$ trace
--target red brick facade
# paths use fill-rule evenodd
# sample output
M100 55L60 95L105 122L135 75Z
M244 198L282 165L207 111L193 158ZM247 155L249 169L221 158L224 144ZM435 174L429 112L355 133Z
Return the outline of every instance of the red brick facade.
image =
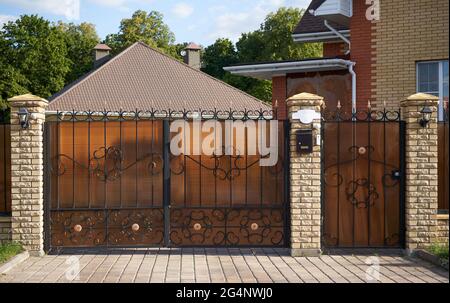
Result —
M366 11L369 6L365 4L365 0L353 0L353 16L350 21L351 41L351 49L350 56L345 56L346 46L344 42L334 43L324 43L323 52L323 57L341 57L355 62L356 64L354 69L357 76L357 108L365 108L369 100L372 102L376 99L374 95L376 89L375 80L376 70L375 72L376 56L373 40L375 37L375 22L367 20L366 15ZM288 97L286 94L286 77L273 77L273 101L278 100L278 103ZM279 106L280 117L285 117L285 107L284 103L283 106ZM343 104L351 102L351 96L349 100L340 100Z
M272 103L274 107L276 103L277 105L278 120L283 120L287 119L287 108L285 100L287 99L286 90L286 77L284 76L279 76L277 77L273 77L272 80Z
M356 62L355 69L357 77L357 108L366 107L369 100L373 101L372 91L375 87L373 79L373 65L376 59L372 42L374 27L374 23L366 19L366 11L368 7L363 0L353 0L353 15L350 22L351 39L351 47L350 60Z
M345 55L346 47L345 43L324 43L323 46L323 57L341 57Z

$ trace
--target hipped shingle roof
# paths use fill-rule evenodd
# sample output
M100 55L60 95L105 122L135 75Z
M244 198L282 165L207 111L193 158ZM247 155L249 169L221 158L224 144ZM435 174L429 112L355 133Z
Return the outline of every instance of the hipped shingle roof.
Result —
M152 109L159 110L169 109L178 110L211 110L215 108L219 110L227 110L231 108L235 110L246 110L269 109L268 105L257 99L229 85L172 58L152 48L141 42L137 42L97 69L89 73L50 98L48 110L53 111L59 110L66 111L75 110L80 111L93 110L97 111L104 110L114 111L123 110L148 110Z

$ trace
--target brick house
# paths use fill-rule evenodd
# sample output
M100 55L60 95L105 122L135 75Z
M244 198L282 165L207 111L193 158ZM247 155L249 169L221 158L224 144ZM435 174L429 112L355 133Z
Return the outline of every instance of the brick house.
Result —
M401 103L408 96L418 93L427 93L440 98L437 108L439 121L445 121L445 110L449 94L448 82L449 30L449 0L381 0L377 1L351 0L312 0L292 35L292 39L299 43L323 42L323 57L279 62L247 63L224 68L231 73L260 79L272 80L273 97L272 102L278 106L278 119L291 118L288 103L283 101L302 93L311 93L323 97L327 109L335 110L340 102L343 112L366 110L369 103L373 110L400 111ZM439 148L439 215L421 216L424 210L410 209L406 208L406 237L429 237L428 228L420 225L427 225L428 219L433 220L437 218L436 228L430 229L439 242L448 242L448 193L441 194L448 185L448 122L446 127L439 124L439 147L430 149L432 158L423 161L428 162L436 161ZM408 141L406 159L406 169L426 168L424 164L417 164L418 159L408 158L422 149L420 140L426 132L420 132L416 136L408 129L405 134ZM425 178L426 171L417 169L414 176L407 176L408 180ZM416 191L420 182L406 181L416 187L406 189L407 195L409 190ZM402 120L409 121L407 117L407 111L402 109ZM418 247L407 240L406 248ZM426 182L427 185L435 185L436 181ZM345 140L341 139L332 141L336 144ZM330 139L324 139L326 149ZM432 199L424 198L423 202L431 202ZM406 204L413 200L406 198ZM438 132L429 131L434 135Z
M398 0L392 1L380 0L375 12L379 17L373 15L374 20L368 20L365 14L370 14L373 5L361 0L336 1L314 0L310 4L301 20L293 33L292 38L299 43L323 42L323 58L261 64L249 64L224 68L232 73L262 79L273 80L273 101L281 102L298 93L303 92L315 93L324 97L327 106L334 108L338 100L344 105L349 105L352 98L356 107L365 107L369 99L373 106L382 107L385 101L388 108L399 109L399 100L416 92L430 93L448 101L448 64L449 42L448 36L449 2L445 0ZM354 70L354 76L355 88L352 90L352 74ZM442 116L442 101L440 111Z

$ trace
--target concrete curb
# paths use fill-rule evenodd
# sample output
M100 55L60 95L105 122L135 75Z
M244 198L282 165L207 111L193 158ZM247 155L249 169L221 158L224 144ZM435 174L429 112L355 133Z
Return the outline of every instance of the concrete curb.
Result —
M29 258L29 256L30 256L28 251L25 251L15 256L11 259L2 265L0 265L0 275L6 273L14 267L18 265Z
M421 259L437 266L439 266L447 270L448 272L449 268L449 264L448 262L444 262L438 257L432 254L427 251L423 250L417 250L414 255L419 258Z

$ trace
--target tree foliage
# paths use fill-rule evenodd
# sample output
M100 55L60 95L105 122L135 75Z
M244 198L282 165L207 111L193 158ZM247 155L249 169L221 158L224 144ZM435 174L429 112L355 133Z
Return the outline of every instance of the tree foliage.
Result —
M121 52L124 49L136 42L141 41L152 47L157 48L169 54L175 51L174 44L175 40L175 36L170 30L167 24L164 23L162 14L156 11L147 12L142 10L137 10L130 18L121 20L119 31L117 34L111 34L106 37L105 42L107 44L113 49L114 54Z
M70 71L66 74L65 82L69 83L77 79L92 69L94 59L93 54L93 48L99 43L100 39L98 36L94 25L89 23L82 23L78 25L71 23L67 24L62 22L58 22L57 27L62 33L67 47L67 57L70 61Z
M9 22L3 26L0 32L0 36L2 51L2 59L0 62L2 73L1 80L3 84L1 90L2 99L27 91L46 98L63 88L65 82L65 78L70 69L70 60L67 56L67 48L63 34L48 21L36 15L24 15L14 22Z

